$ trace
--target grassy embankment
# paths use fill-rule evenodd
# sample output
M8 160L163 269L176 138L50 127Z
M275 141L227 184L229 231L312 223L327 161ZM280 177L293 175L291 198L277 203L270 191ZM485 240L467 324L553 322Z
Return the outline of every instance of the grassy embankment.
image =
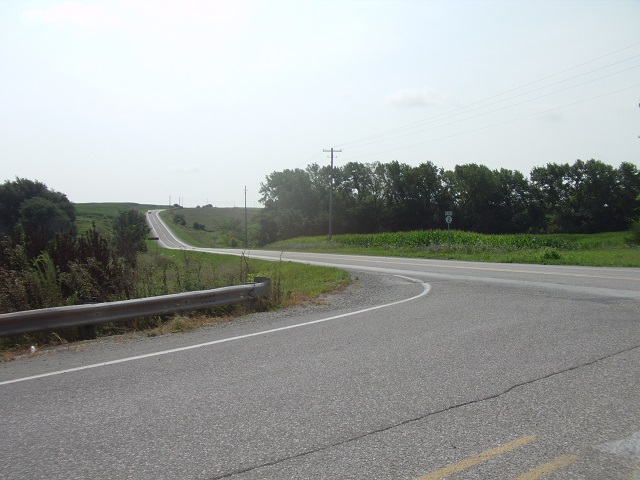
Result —
M192 208L170 209L161 212L160 216L185 242L198 247L210 247L214 248L237 247L242 248L245 244L245 233L249 241L249 246L254 245L259 226L258 222L259 208L248 208L246 213L247 227L245 232L245 212L244 208L206 208ZM183 215L185 222L184 226L175 223L171 220L175 214ZM202 225L204 229L194 229L195 224Z

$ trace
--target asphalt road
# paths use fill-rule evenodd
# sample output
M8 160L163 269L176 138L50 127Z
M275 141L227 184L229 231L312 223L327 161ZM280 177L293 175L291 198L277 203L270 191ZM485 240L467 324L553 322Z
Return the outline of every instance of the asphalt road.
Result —
M317 478L346 479L639 479L640 471L640 270L632 269L569 268L248 251L249 255L343 266L359 278L352 289L327 299L325 304L279 312L263 313L185 334L148 338L108 339L0 365L2 453L0 478L262 479ZM161 242L178 242L157 232Z

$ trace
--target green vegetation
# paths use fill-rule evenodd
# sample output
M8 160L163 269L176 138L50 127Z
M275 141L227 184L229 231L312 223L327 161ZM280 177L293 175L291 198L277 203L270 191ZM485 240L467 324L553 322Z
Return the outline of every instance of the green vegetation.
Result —
M231 208L201 207L199 208L175 208L163 211L160 216L174 231L179 238L192 245L200 247L222 248L226 247L241 248L245 246L245 208ZM259 219L262 209L256 208L247 208L247 229L249 246L256 246L257 238L259 227Z
M631 226L630 230L629 235L626 239L627 244L636 246L640 246L640 220L636 220Z
M132 209L120 211L112 220L111 225L113 243L113 247L117 255L123 258L132 268L136 267L138 253L147 251L146 243L150 229L146 219L146 213Z
M330 245L325 236L298 237L269 244L263 248L279 250L299 250L351 254L432 258L511 263L531 263L575 265L640 267L640 250L629 241L631 235L627 232L610 232L594 234L510 234L496 235L450 230L429 230L405 232L370 234L350 234L334 235ZM194 228L188 228L189 222L207 222L211 225L227 222L238 222L244 218L242 209L180 209L186 220L186 226L182 227L171 222L172 211L164 212L165 221L185 241L201 247L232 247L231 236L215 235L211 231L201 236ZM250 218L254 227L261 214L257 210ZM207 210L207 220L202 215L202 210Z
M149 241L149 251L139 255L133 281L134 290L132 296L137 298L186 291L204 290L245 283L257 277L270 277L273 282L271 300L253 307L262 308L281 308L307 301L312 301L320 295L346 287L352 280L347 272L333 268L313 266L286 262L273 262L228 255L217 255L200 252L164 250L157 247L153 241ZM142 331L151 336L169 332L177 333L233 318L247 312L248 305L242 304L214 308L185 314L148 318L140 318L118 323L98 325L96 329L98 336L102 336ZM0 339L0 361L10 359L34 345L38 346L55 345L77 340L79 335L76 329L64 329L59 331L28 334ZM50 274L55 284L55 269L48 269Z
M572 164L554 164L533 168L528 178L520 172L506 169L492 170L485 166L474 164L457 165L451 170L445 170L429 162L414 166L393 161L385 164L376 162L364 164L353 162L333 168L311 164L307 168L272 172L261 185L261 202L265 207L260 218L258 245L265 245L289 238L325 234L329 223L329 186L333 185L333 206L332 225L334 234L366 234L388 232L446 229L444 211L452 211L456 229L489 234L542 233L596 233L627 230L640 211L640 173L635 165L623 162L617 169L596 159L585 161L577 160Z
M13 181L5 181L0 187L0 241L7 241L15 245L20 244L25 256L32 259L38 256L42 251L51 246L57 235L75 235L75 209L64 194L48 189L46 185L40 182L17 178Z
M147 240L146 211L157 206L115 203L111 204L76 204L78 222L84 226L79 233L54 231L56 237L48 239L45 248L34 257L29 255L23 243L24 235L12 236L6 235L1 238L3 255L0 264L0 313L31 309L154 296L187 291L204 290L245 283L261 275L273 279L272 300L258 304L257 308L277 308L310 300L324 293L343 287L350 282L350 276L341 270L283 262L270 262L229 255L213 255L200 252L165 250L158 247L154 240ZM245 311L245 305L233 305L185 315L147 318L96 326L97 335L109 335L141 330L153 335L169 332L180 332L232 317ZM40 346L70 342L79 339L76 328L0 339L0 353L4 359L9 359L33 345ZM237 209L210 209L221 214L221 219L197 215L199 209L194 209L194 217L200 221L221 224L237 217ZM179 209L182 214L190 215L187 209ZM16 217L13 222L17 225L22 217ZM211 231L204 231L211 240ZM12 226L6 221L7 231Z
M74 228L64 226L40 235L37 245L23 228L24 214L18 218L13 228L14 234L3 236L0 240L0 248L4 254L0 257L0 314L27 310L135 298L135 274L138 254L147 250L148 227L144 213L135 210L119 211L109 223L111 228L107 235L101 234L94 226L77 235ZM36 198L24 200L24 204L30 204Z
M344 286L349 283L349 276L346 272L333 268L312 266L289 262L275 262L248 258L243 256L221 255L183 250L166 250L155 247L146 254L140 255L136 283L140 289L138 293L140 297L159 295L181 291L191 291L211 289L225 286L242 284L257 277L268 277L273 279L275 293L282 301L278 306L284 306L307 300L327 292Z
M266 247L273 249L387 256L450 259L491 262L512 263L528 263L570 265L640 267L640 248L629 244L627 232L613 232L598 234L590 234L490 235L450 230L450 236L446 230L435 230L364 235L334 235L329 245L326 237L300 237L274 243Z

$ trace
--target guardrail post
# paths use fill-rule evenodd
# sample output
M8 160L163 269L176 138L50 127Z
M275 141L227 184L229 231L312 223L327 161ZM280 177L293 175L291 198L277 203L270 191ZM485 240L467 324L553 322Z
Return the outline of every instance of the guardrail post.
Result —
M78 336L79 340L92 340L97 338L96 328L95 323L91 325L79 325L77 328ZM89 301L79 303L82 305L96 304L98 302Z
M79 340L91 340L97 338L96 327L95 325L85 325L78 327L78 336Z

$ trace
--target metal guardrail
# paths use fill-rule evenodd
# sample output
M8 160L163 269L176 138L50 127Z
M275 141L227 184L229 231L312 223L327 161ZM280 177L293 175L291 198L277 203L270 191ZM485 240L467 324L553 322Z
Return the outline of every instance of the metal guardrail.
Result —
M189 292L153 297L102 303L40 309L3 314L0 314L0 336L7 336L46 330L50 330L68 327L81 327L81 336L83 327L104 323L121 321L141 317L167 314L180 311L194 310L271 297L271 279L266 277L256 277L254 282L243 285L193 292Z

